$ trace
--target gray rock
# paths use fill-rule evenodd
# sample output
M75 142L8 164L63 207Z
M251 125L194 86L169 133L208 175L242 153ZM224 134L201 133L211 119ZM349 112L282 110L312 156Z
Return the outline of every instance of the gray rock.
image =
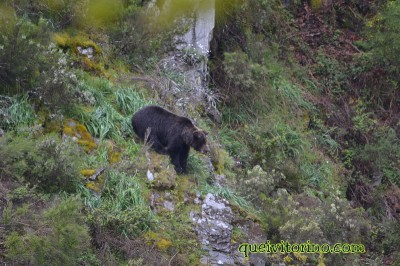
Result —
M87 56L89 59L93 58L94 52L94 51L93 47L90 47L84 48L80 46L78 46L77 49L80 54L83 55Z
M233 214L231 208L227 205L229 204L226 200L209 193L203 201L201 214L191 212L191 220L195 223L199 241L207 252L208 253L201 258L201 264L212 265L235 265L235 255L234 257L231 243Z
M163 207L168 210L170 211L174 211L175 207L172 201L164 201L163 203Z

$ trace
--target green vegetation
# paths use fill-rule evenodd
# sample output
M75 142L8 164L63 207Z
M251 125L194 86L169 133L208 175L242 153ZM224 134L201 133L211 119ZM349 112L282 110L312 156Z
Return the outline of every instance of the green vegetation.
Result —
M9 203L2 216L6 230L6 235L4 244L7 249L6 259L12 263L21 264L28 264L39 265L56 263L55 265L77 264L80 260L95 265L97 259L88 257L84 260L84 254L93 254L90 245L90 237L88 229L84 223L85 219L84 215L80 212L80 201L76 198L67 198L63 200L58 199L51 204L47 202L41 202L46 206L44 210L39 208L40 204L25 204L14 209L12 203Z
M366 246L367 254L299 254L268 256L273 263L329 265L396 265L400 263L399 243L400 183L400 38L400 2L387 0L313 1L280 1L276 0L216 1L215 25L209 59L191 47L177 50L177 35L186 31L198 1L176 1L173 9L159 1L49 0L14 1L5 0L0 6L0 264L12 265L197 265L205 252L197 238L192 218L202 212L201 199L210 193L227 200L235 216L231 244L248 241L248 223L257 223L270 241L348 243L361 243ZM192 118L199 127L208 130L210 151L207 156L191 152L188 161L188 176L175 175L167 156L153 154L148 145L137 141L131 127L131 115L149 104L157 104ZM208 86L192 107L191 98L197 95L183 72L167 68L168 60L177 60L188 68L206 63ZM210 113L209 105L218 110Z
M94 225L114 230L127 236L135 236L140 235L147 231L151 228L155 226L156 221L153 214L143 196L143 188L138 179L122 173L111 171L105 175L105 184L101 192L101 198L90 193L86 188L82 188L82 195L85 199L85 203L91 213L90 217L91 221Z
M71 192L75 191L80 177L79 173L81 152L76 145L70 141L61 142L59 138L50 135L36 140L25 136L11 137L4 137L0 139L0 143L1 151L0 150L1 167L0 172L3 177L11 179L12 181L25 182L46 192L66 191Z

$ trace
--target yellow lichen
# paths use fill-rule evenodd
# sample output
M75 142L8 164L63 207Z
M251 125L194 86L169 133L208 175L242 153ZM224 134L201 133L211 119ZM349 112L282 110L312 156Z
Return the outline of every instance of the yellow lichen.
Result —
M75 57L86 71L94 72L95 74L107 76L104 72L104 68L99 61L99 57L96 57L97 54L101 54L102 52L101 48L92 40L85 34L81 33L74 36L70 36L69 34L65 33L57 33L53 35L53 40L57 45L65 50L71 50ZM90 58L85 54L81 54L80 49L87 49L92 48L94 57Z
M97 146L93 138L87 130L85 126L72 119L68 119L64 121L63 126L63 134L71 137L76 138L77 143L83 147L84 147L85 151L88 152L92 152Z
M95 174L96 172L96 170L92 169L83 169L85 170L81 170L80 173L84 176L91 176Z
M56 44L62 48L68 48L69 39L70 39L69 35L65 33L58 33L53 35L53 40Z
M324 0L311 0L311 6L313 10L317 10L321 8L322 6L322 1Z
M156 247L161 250L163 251L168 249L171 245L172 247L172 242L169 240L162 238L160 240L156 242Z
M68 127L64 127L63 129L63 133L66 135L73 136L74 134L74 132L72 128Z
M87 188L97 193L100 193L103 188L104 184L104 179L100 176L99 176L96 181L91 181L86 184L86 188Z
M306 263L307 259L307 256L304 255L300 253L296 252L293 253L293 254L295 258L303 263Z
M324 256L323 253L320 253L319 257L318 258L318 266L325 266L324 260Z
M116 163L120 161L122 156L122 153L117 151L109 151L108 156L109 163Z
M122 157L122 153L121 151L116 145L113 141L107 141L106 143L108 150L107 155L109 163L115 163L120 162Z
M149 240L148 244L151 245L155 244L155 246L159 249L163 251L167 249L172 246L172 242L169 240L163 237L162 237L158 234L155 232L151 231L146 234L146 238Z
M293 259L289 256L291 255L288 255L284 257L284 262L287 264L289 264L293 262Z
M83 67L86 71L94 72L96 74L100 75L104 74L101 65L93 61L87 57L83 57L81 62Z
M85 48L87 48L92 47L95 54L99 54L101 53L101 49L100 48L96 43L89 39L88 35L82 34L71 36L66 33L57 33L53 35L53 41L60 47L66 49L70 49L76 54L78 54L78 47Z

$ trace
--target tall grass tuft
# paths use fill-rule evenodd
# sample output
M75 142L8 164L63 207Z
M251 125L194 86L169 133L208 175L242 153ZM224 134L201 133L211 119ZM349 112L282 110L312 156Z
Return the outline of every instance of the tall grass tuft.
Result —
M148 204L143 196L143 188L138 179L133 176L129 176L124 173L113 171L107 173L105 186L100 197L89 192L85 187L81 187L81 195L84 199L85 205L93 214L92 218L94 223L109 229L115 230L127 236L137 236L142 234L152 228L155 222L155 217Z
M254 208L249 201L248 201L244 198L238 195L233 191L227 187L215 186L209 185L207 183L200 187L200 193L204 195L210 193L228 200L229 201L237 205L246 210L252 210L253 214L255 212Z
M21 126L29 126L33 124L36 118L32 107L28 99L28 95L24 94L26 95L10 97L4 97L0 98L1 107L0 108L0 127L6 129L12 129Z
M125 115L131 115L146 105L155 104L155 102L151 100L146 100L144 95L140 92L135 91L130 88L121 88L114 92L114 94L116 99L116 103L119 109Z
M105 103L105 104L96 108L90 115L89 122L88 120L85 124L89 131L92 135L97 137L101 140L107 137L115 138L119 138L121 135L120 125L124 118L121 114L116 111L112 105Z

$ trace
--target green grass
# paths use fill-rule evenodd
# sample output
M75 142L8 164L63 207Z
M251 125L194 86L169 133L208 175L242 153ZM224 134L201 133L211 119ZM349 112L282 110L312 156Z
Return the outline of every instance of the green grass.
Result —
M134 113L143 107L147 105L153 104L157 103L155 101L146 99L143 93L134 91L133 88L120 88L114 92L115 97L116 101L116 104L119 110L125 115L131 116Z
M105 102L105 104L96 108L90 115L89 121L85 122L85 124L92 136L98 137L102 140L107 137L112 138L119 138L121 135L120 125L124 118L121 114L117 112L111 104Z
M154 214L151 210L144 196L144 191L146 190L135 176L130 176L120 172L114 171L109 171L105 176L105 185L100 197L92 193L85 187L80 186L80 193L85 205L92 214L92 222L106 228L117 231L127 236L136 236L140 235L154 227L156 220Z
M277 94L277 98L281 100L283 107L287 108L290 110L294 107L306 109L311 109L312 105L303 98L302 91L296 85L291 83L284 79L280 79L278 80L274 80L272 83L274 89Z
M1 120L0 123L0 127L7 129L14 129L21 126L28 126L32 125L35 121L36 117L32 107L28 99L28 95L24 94L19 96L9 97L3 97L0 101L1 105L7 107L0 107L0 116Z
M229 201L237 205L246 210L254 210L254 208L249 201L238 195L228 187L214 186L210 185L206 183L207 184L205 184L199 188L199 190L202 195L206 195L210 193L228 200Z

